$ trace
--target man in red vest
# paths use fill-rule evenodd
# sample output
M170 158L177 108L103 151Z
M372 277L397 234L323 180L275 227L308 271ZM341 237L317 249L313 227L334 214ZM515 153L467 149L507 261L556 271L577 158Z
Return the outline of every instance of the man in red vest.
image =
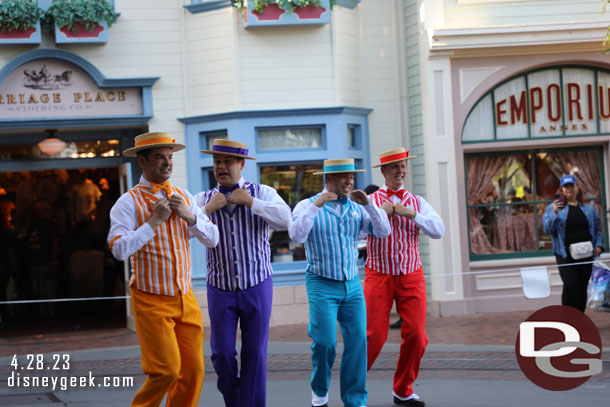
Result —
M435 239L441 238L444 233L444 222L422 196L415 195L403 188L407 173L407 160L412 159L406 149L400 148L380 153L380 163L372 168L380 167L386 184L370 196L377 206L385 209L389 216L392 229L390 236L382 239L369 235L367 239L367 256L364 292L367 311L367 350L369 371L387 339L390 312L394 301L399 315L402 319L401 334L402 340L397 367L394 377L393 398L395 404L413 407L422 407L426 404L413 391L412 385L419 372L420 361L423 356L428 340L425 333L426 301L425 282L419 250L419 231Z

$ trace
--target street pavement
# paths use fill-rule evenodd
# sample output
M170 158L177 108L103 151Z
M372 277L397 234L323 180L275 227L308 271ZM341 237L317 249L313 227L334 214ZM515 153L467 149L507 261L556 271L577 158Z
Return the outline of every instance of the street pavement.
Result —
M602 354L603 371L576 389L560 392L547 391L531 383L520 370L515 357L514 344L519 324L531 313L517 312L498 315L482 315L438 318L429 318L427 328L430 344L422 361L420 374L414 389L430 407L468 407L541 406L566 407L581 406L610 407L610 314L590 314L600 332L604 349ZM71 331L0 337L0 406L29 407L80 407L129 406L133 396L145 379L140 366L140 353L135 334L123 327L103 330ZM310 346L306 324L271 328L269 345L267 407L310 406L309 378L311 373ZM392 379L400 342L398 330L390 330L388 341L368 376L369 407L392 407ZM216 376L210 361L209 341L204 344L206 375L199 406L225 406L216 387ZM339 370L342 346L339 342L331 385L329 407L342 407L339 386ZM24 378L31 380L46 377L56 379L56 390L49 381L47 388L30 388L22 386ZM61 388L62 383L69 387L68 377L85 377L86 387ZM31 370L27 369L28 355L44 354L46 359L37 366L36 356L32 356ZM109 385L116 381L119 387L103 387L104 377L110 377ZM61 370L65 358L69 358L69 368ZM131 386L123 384L125 379L134 381ZM16 369L12 364L15 354L18 364ZM21 379L21 386L16 386L17 376ZM92 379L95 387L88 387Z

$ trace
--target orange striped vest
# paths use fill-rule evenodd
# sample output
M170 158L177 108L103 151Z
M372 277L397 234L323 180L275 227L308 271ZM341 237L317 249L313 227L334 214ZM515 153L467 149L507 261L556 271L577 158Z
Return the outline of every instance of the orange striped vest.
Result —
M174 213L155 230L156 236L130 257L132 268L132 275L130 281L130 286L134 286L138 289L146 292L171 296L175 296L179 294L186 295L191 289L191 262L188 224ZM159 199L154 196L150 187L139 184L128 191L137 206L137 223L138 227L145 223L153 214L152 206ZM179 194L184 200L187 206L191 204L187 197L179 188L172 186L172 193Z

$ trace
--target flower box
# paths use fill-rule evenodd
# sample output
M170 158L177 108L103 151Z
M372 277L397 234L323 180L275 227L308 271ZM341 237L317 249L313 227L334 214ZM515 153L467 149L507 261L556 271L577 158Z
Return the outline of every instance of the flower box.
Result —
M16 30L6 31L0 31L0 44L41 44L41 27L40 22L37 22L35 27L29 28L23 31Z
M66 27L60 28L55 23L55 43L96 43L103 44L108 42L108 24L102 19L92 31L87 30L84 24L80 23L75 23L76 29L76 33Z
M319 7L312 5L296 8L292 14L283 9L279 8L277 4L271 4L263 9L259 14L254 8L254 0L248 0L245 8L244 6L244 28L254 27L275 26L317 25L321 25L330 23L330 0L320 0L321 6Z

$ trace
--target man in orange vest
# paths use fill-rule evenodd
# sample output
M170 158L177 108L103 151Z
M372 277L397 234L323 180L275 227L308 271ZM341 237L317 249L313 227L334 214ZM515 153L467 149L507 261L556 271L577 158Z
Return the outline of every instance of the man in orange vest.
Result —
M157 132L139 135L135 139L135 147L125 150L122 155L136 157L143 173L138 184L120 197L112 208L110 214L111 224L108 241L112 253L119 260L130 258L132 267L130 290L137 333L141 348L142 369L149 376L132 401L132 406L159 406L167 393L166 407L197 407L204 376L203 349L203 327L200 309L191 288L191 263L189 239L195 237L208 247L216 246L219 238L218 229L197 206L190 193L169 183L172 170L173 152L182 150L187 146L175 142L170 133Z

